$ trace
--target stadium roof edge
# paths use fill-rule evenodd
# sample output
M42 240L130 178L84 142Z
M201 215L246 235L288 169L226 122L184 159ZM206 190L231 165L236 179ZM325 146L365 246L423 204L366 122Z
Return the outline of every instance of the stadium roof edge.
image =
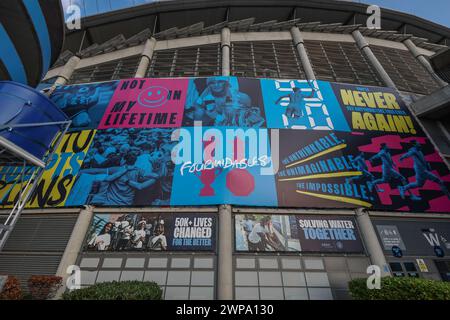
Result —
M329 23L341 23L345 25L364 24L368 17L366 13L367 4L332 0L311 0L307 1L289 0L175 0L151 3L83 18L81 30L68 31L65 44L65 49L76 52L80 46L83 38L83 49L95 43L103 43L122 33L127 39L147 28L151 30L155 29L156 33L176 27L180 28L204 22L206 27L228 20L229 21L240 20L252 17L256 19L255 23L261 23L271 20L276 20L280 22L296 18L301 19L302 23L319 21L324 24ZM400 33L407 33L419 38L426 38L430 43L446 45L450 42L450 29L446 27L413 15L392 10L382 8L381 15L381 25L383 31L392 30Z

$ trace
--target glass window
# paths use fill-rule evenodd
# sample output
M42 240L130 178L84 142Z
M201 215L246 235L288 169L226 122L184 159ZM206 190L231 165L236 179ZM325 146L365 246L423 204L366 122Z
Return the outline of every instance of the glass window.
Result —
M142 281L144 273L144 271L123 271L120 279L122 281Z
M172 258L171 263L171 268L189 268L190 266L190 258Z
M194 268L198 269L202 268L209 269L213 268L213 258L195 258L194 261Z
M97 275L97 271L88 271L82 270L81 273L81 285L91 285L95 283L95 280Z
M259 258L259 265L261 269L278 269L278 262L276 258Z
M236 271L235 274L235 285L244 286L253 286L258 285L258 280L257 273L252 271Z
M403 271L402 268L401 263L390 263L390 267L393 272L399 272Z
M309 299L307 289L305 288L284 288L284 293L286 301L287 300L307 300Z
M235 290L235 299L238 300L258 300L259 298L259 292L258 287L236 287Z
M145 258L128 258L126 261L125 268L144 268L145 262Z
M282 264L282 268L285 269L301 269L301 262L299 258L282 258L281 262Z
M102 265L103 268L120 268L122 264L122 258L105 258Z
M166 285L167 273L167 271L146 271L144 277L144 281L153 281L155 282L159 285Z
M210 300L214 299L214 288L212 287L191 287L190 290L190 299L193 300Z
M318 270L322 270L324 269L324 265L322 260L320 259L304 259L305 269Z
M83 258L80 265L81 268L96 268L98 266L100 258Z
M148 267L151 268L166 268L167 266L167 258L150 258L149 260Z
M191 281L191 285L214 285L214 272L210 271L192 271Z
M326 287L330 285L329 282L327 273L323 272L307 272L305 273L307 285L310 286L322 287Z
M309 295L311 300L332 300L333 298L332 293L330 288L308 288Z
M417 270L415 264L412 262L405 262L404 265L406 271L412 272L416 272Z
M97 283L106 282L119 281L121 271L119 270L115 271L99 271L98 276L96 281Z
M262 286L281 286L282 284L281 277L281 273L279 272L259 272L259 285Z
M168 285L189 285L190 281L190 271L169 271L168 275L167 284Z
M239 269L252 269L256 267L254 258L237 258L236 261L236 267Z
M187 300L189 296L189 287L166 287L165 292L165 300Z
M264 288L260 288L260 299L263 300L283 300L284 298L283 289L282 287L278 287L266 288L262 287Z
M289 287L293 287L306 286L306 284L305 277L303 272L282 272L283 282L284 286Z

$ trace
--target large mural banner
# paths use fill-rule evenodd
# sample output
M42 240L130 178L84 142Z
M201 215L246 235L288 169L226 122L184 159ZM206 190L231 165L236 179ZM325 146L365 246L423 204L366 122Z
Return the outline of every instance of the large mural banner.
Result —
M429 211L446 211L450 206L450 175L447 167L427 137L404 134L388 134L377 132L295 132L284 130L280 132L280 169L277 174L277 182L278 202L280 206L301 206L312 207L319 201L322 207L334 208L363 207L374 209L424 212ZM291 144L291 140L303 142Z
M319 208L369 208L373 210L391 210L414 212L450 212L450 174L447 166L398 93L390 88L375 87L318 81L227 77L173 78L133 79L59 87L50 98L74 121L66 140L49 165L43 179L30 201L29 207L48 207L92 205L99 206L165 206L229 204L255 206ZM22 168L2 167L0 173L0 201L4 207L12 205L20 188L19 173Z
M75 132L67 133L63 138L58 148L55 152L47 165L43 174L32 194L28 202L28 207L32 208L55 207L60 207L67 206L67 199L88 151L95 134L95 130L85 130ZM12 208L16 202L28 178L29 179L34 169L33 167L0 167L0 203L2 207L8 208ZM25 173L22 175L23 169ZM23 180L22 176L26 177Z

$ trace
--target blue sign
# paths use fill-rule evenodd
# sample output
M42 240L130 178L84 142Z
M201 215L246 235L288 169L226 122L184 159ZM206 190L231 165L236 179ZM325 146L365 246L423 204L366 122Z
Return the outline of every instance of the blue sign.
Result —
M444 257L445 255L444 251L441 246L434 246L434 251L437 257Z
M401 258L403 256L403 252L402 251L398 246L393 246L392 248L392 252L394 257Z

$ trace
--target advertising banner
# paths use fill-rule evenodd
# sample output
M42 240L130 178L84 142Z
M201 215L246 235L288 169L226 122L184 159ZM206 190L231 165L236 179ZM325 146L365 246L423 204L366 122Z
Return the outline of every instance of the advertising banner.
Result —
M392 255L392 246L398 246L402 251L404 256L415 256L448 257L450 254L450 223L445 221L427 220L410 220L406 218L398 219L392 219L374 218L373 223L377 231L379 240L387 254Z
M244 78L233 77L210 77L206 78L180 78L134 79L60 87L50 98L73 120L72 133L93 131L92 142L71 162L70 181L62 179L68 175L67 169L59 166L49 173L61 185L48 194L41 188L31 204L36 207L77 206L88 204L99 206L160 206L232 204L254 206L315 208L353 208L362 207L378 210L418 212L450 212L450 174L446 165L418 124L397 92L393 89L317 81ZM0 183L1 204L11 204L17 191L9 192L16 184L17 168L3 168Z
M258 215L249 214L245 215L235 215L235 251L252 252L329 252L364 253L364 248L359 233L356 226L356 220L352 217L319 216L281 215Z
M189 79L130 79L120 81L114 94L99 125L99 129L118 128L161 128L180 127L182 122L185 103Z
M67 199L88 151L95 134L95 130L84 130L82 131L67 133L63 138L58 148L53 155L35 189L31 195L27 205L31 208L56 207L62 207L67 205ZM12 208L19 197L20 193L26 182L30 177L34 169L33 167L0 167L0 205L6 208ZM22 182L22 170L25 170L25 177L24 182ZM71 193L71 198L75 195Z
M119 81L113 81L111 82L106 82L65 86L58 87L51 96L51 100L69 117L72 122L69 130L74 131L89 129L97 129L104 115L106 107L109 105Z
M331 85L344 113L352 131L367 131L371 132L378 131L389 133L394 133L423 134L422 130L411 114L399 95L389 88L374 87L368 86L358 86L346 84L332 83Z
M330 83L322 81L292 80L283 80L261 79L261 84L264 101L264 105L269 128L282 128L306 130L350 131L350 129L340 105L334 94Z
M277 174L277 182L278 202L280 206L301 206L312 207L316 206L334 208L339 207L343 208L364 207L375 209L424 212L431 211L447 211L450 207L449 190L450 175L447 168L428 138L401 134L394 134L354 132L321 132L282 130L280 134L280 168ZM292 141L303 141L300 143L292 143Z
M186 102L183 126L188 127L194 125L194 122L201 121L203 126L240 127L266 127L266 119L264 115L264 108L259 79L252 79L232 77L210 77L208 78L196 78L190 80L189 93Z
M93 219L91 226L86 239L85 250L90 251L215 251L216 236L216 216L212 214L166 214L145 213L141 214L96 214Z
M310 217L300 216L296 216L298 225L299 233L298 233L303 253L304 252L345 252L362 253L364 250L356 225L355 219L351 217L341 217L329 216L325 217L319 216Z

